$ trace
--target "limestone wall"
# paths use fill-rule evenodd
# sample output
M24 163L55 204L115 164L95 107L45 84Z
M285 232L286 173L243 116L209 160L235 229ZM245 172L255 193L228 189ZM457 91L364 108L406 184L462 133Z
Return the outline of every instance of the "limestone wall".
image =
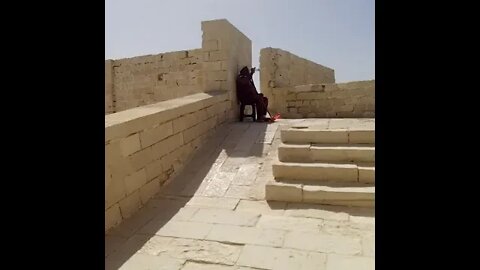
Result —
M202 29L203 33L202 40L202 48L205 54L204 69L206 76L206 82L205 89L220 89L228 91L232 110L230 115L230 119L234 119L238 118L238 106L236 98L236 77L241 69L245 66L251 67L252 61L252 47L251 40L225 19L220 20L206 21L202 22Z
M201 27L203 32L201 48L184 51L172 52L141 56L126 59L112 60L106 60L105 69L105 94L106 98L105 109L106 114L120 111L157 102L213 90L229 90L229 99L235 108L236 102L234 93L235 89L235 76L243 65L251 66L251 40L225 19L202 22ZM233 112L229 117L234 117Z
M105 60L105 150L106 154L105 169L105 178L106 194L105 205L106 231L128 218L147 202L163 185L181 171L196 150L219 125L238 117L238 110L235 92L235 83L236 75L243 66L251 66L251 41L242 33L225 19L202 22L202 49L157 54L117 60Z
M122 111L131 108L201 92L203 92L202 83L201 64L202 52L201 48L192 50L164 53L154 55L148 55L112 61L113 69L113 91L115 94L115 112Z
M115 112L114 111L114 102L113 83L113 73L112 75L113 69L112 60L106 60L105 63L105 112L106 114Z
M140 208L187 164L197 148L205 142L208 136L212 134L218 126L225 122L231 109L231 103L228 99L229 94L225 91L200 93L127 110L105 116L105 151L106 155L105 168L105 187L106 191L105 204L105 232L132 215Z
M265 94L269 99L272 110L276 112L277 106L283 106L284 100L278 100L276 93L275 94L276 89L281 88L292 87L300 85L320 83L334 83L335 79L334 70L295 55L287 51L276 48L263 48L260 52L260 80L261 92Z
M306 118L363 117L375 117L375 81L363 81L335 84L335 77L334 70L297 56L284 50L273 48L263 48L260 53L260 80L261 90L269 99L269 109L272 114L279 112L285 118Z
M292 87L274 88L274 97L278 101L275 108L275 112L280 112L284 118L333 118L337 117L344 118L361 118L366 117L370 118L375 117L375 80L369 81L359 81L346 83L332 84L317 84L303 85Z

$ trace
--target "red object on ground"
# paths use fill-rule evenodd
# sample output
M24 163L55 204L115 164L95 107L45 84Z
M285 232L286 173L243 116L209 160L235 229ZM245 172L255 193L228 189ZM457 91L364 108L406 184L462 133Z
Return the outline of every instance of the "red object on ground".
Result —
M280 118L280 113L276 113L275 115L270 118L266 118L265 120L269 122L273 122Z

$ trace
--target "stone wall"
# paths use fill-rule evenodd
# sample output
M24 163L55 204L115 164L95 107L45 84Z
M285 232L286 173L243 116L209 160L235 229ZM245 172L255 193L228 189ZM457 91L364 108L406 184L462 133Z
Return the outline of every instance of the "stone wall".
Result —
M279 88L275 88L273 92L273 97L278 101L274 110L281 113L283 117L288 118L361 118L365 117L370 118L375 117L375 80L369 81L359 81L346 83L332 84L313 84L290 87Z
M202 49L157 54L117 60L105 60L105 150L106 154L105 169L105 180L106 194L105 205L106 231L128 218L147 202L166 182L174 178L194 154L196 150L219 125L238 117L238 108L235 91L235 83L236 75L243 66L251 66L251 41L225 19L202 22Z
M297 56L284 50L273 48L263 48L260 53L260 80L261 90L269 99L269 109L271 113L279 113L285 118L298 118L375 117L375 81L363 81L335 84L335 77L334 70Z
M201 27L203 32L201 48L183 51L163 53L116 60L106 60L105 69L105 94L106 98L105 109L106 114L120 111L157 102L213 90L229 90L229 99L234 107L236 106L235 87L235 76L244 65L251 66L251 41L242 33L225 19L202 22ZM233 113L230 117L234 117Z
M141 106L188 95L196 93L203 92L202 83L201 64L202 52L201 48L192 50L164 53L154 55L148 55L112 61L113 69L113 91L115 94L115 112L122 111L131 108Z
M115 112L114 111L114 103L113 82L113 61L111 60L106 60L105 63L105 112L106 114Z
M202 40L202 47L205 55L204 70L206 74L206 82L205 89L220 89L229 91L229 98L232 108L230 119L234 119L238 118L238 106L236 98L236 78L240 70L245 66L251 67L252 63L252 47L251 40L225 19L202 22L202 29L203 33Z
M260 80L261 92L269 98L271 110L276 111L277 105L282 107L286 100L279 98L281 96L275 93L277 88L283 88L292 87L300 85L320 83L334 83L335 79L334 70L295 55L287 51L276 48L263 48L260 52Z
M145 204L168 181L178 174L193 155L195 150L206 141L219 125L226 122L231 110L231 103L228 99L229 95L227 91L215 91L217 92L200 93L127 110L105 116L105 150L106 154L105 169L105 187L106 191L105 204L105 232L132 215Z

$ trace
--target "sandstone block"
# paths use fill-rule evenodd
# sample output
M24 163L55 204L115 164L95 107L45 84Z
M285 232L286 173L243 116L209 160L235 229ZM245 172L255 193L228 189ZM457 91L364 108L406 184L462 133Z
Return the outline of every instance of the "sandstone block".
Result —
M117 225L122 221L122 217L120 212L120 208L118 204L114 204L116 205L113 205L105 211L105 231L106 231L112 228Z
M375 269L375 259L371 257L348 256L333 254L329 254L327 261L327 270L334 270L338 269L347 270L368 270Z
M263 229L252 227L235 226L231 225L215 224L212 229L207 236L206 239L216 241L228 243L247 244L253 244L266 246L281 247L283 242L284 236L287 231L268 229Z
M160 191L160 177L157 178L152 180L147 183L141 187L140 188L140 198L143 205L145 205L149 200L151 198Z
M265 188L265 199L269 201L281 201L298 202L302 202L302 184L286 184L279 182L271 181L266 183Z
M217 208L233 210L235 208L239 201L239 199L232 198L212 197L206 197L196 196L191 198L187 204L187 206L197 207L204 208Z
M142 147L143 148L147 147L171 135L173 135L173 126L172 121L168 121L170 122L165 123L153 128L144 130L140 133L140 139Z
M146 170L144 169L140 169L142 170L137 171L130 175L126 176L124 180L127 196L137 190L142 186L146 184L147 180L146 174Z
M204 223L187 221L170 221L162 227L160 229L155 235L166 236L181 238L200 239L204 239L213 227L213 224Z
M140 141L140 137L138 133L137 133L125 138L124 138L120 140L120 146L122 153L123 156L126 157L140 150L141 148Z
M233 211L221 209L201 209L192 217L192 221L220 224L234 225L243 226L254 226L258 220L260 216L260 214L248 212L243 212Z
M303 250L315 251L325 253L332 253L350 255L357 255L361 254L362 247L360 239L349 237L331 235L319 233L305 232L297 232L295 231L287 233L284 244L285 247Z
M136 191L120 201L119 203L120 209L123 219L127 219L140 209L142 205L141 202L140 196L140 192Z

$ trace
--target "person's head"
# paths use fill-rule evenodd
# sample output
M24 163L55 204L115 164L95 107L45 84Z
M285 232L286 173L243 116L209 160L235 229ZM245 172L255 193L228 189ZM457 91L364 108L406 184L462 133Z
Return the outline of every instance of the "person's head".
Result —
M246 66L242 68L240 72L240 75L250 75L250 71L248 67Z

